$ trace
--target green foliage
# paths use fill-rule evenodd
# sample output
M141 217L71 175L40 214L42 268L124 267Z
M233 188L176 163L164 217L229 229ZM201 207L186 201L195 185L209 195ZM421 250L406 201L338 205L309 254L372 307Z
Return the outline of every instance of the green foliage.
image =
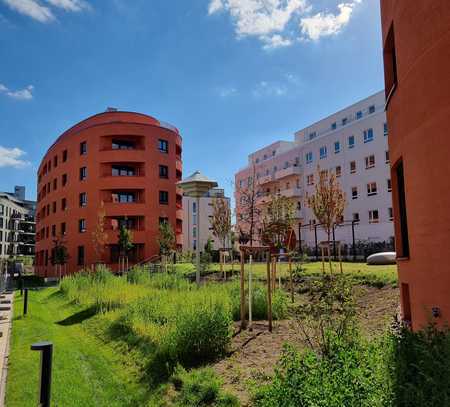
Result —
M389 396L384 373L382 347L363 343L358 343L350 346L333 337L332 354L328 357L322 357L310 350L303 353L291 347L286 345L274 378L271 384L256 391L255 400L256 406L305 407L378 407L385 406Z
M128 229L123 225L119 228L118 240L118 244L120 249L121 254L126 256L128 253L133 247L133 236L132 231Z
M239 403L236 397L221 391L221 382L214 372L211 368L202 368L188 372L179 366L171 379L175 387L179 392L174 403L177 407L206 406L229 407L238 407Z
M400 407L450 406L450 332L447 327L440 331L435 326L431 324L421 332L412 332L404 327L399 330L398 335L391 335L391 349L387 363L389 367L393 393L392 406Z
M169 222L161 222L159 225L159 233L157 241L160 249L160 254L164 256L169 256L173 252L175 245L176 241L175 234L171 225Z

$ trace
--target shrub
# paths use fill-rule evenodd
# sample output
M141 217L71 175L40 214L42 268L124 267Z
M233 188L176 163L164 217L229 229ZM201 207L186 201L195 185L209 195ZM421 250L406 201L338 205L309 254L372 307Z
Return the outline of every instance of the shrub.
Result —
M256 406L317 407L380 407L385 406L389 396L386 385L382 361L382 347L369 345L361 343L351 346L338 342L335 337L332 357L322 357L310 350L302 353L290 346L285 345L282 357L271 384L258 390L255 395L255 402Z
M178 367L172 379L173 384L179 392L175 400L176 406L203 406L238 407L239 403L236 397L221 391L221 382L212 369L208 368L204 368L188 372L181 367Z
M432 323L421 332L412 332L403 326L396 335L391 335L391 350L387 363L389 367L392 384L393 394L392 406L409 407L450 406L450 332L448 328L439 331Z

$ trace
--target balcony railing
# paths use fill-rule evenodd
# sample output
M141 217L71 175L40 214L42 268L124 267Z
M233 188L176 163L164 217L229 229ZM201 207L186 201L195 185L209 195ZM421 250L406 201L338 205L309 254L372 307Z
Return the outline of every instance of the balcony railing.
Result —
M287 168L279 170L275 173L275 179L281 179L289 176L296 175L300 175L301 170L300 167L301 166L292 166Z

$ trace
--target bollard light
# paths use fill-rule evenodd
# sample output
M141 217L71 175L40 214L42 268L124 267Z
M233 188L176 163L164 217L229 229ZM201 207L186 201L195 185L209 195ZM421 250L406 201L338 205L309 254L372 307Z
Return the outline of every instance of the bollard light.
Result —
M39 401L39 407L50 407L51 386L52 366L52 362L53 344L50 342L44 341L42 342L38 342L31 345L31 350L41 352L40 380Z

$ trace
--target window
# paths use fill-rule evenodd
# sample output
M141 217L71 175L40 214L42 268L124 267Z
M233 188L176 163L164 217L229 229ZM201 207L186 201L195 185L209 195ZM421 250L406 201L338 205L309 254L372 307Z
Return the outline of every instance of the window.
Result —
M53 164L55 168L58 166L58 156L54 156Z
M313 154L312 152L308 152L307 154L306 152L306 163L308 164L312 162L313 160Z
M193 202L192 205L192 209L193 213L196 213L197 211L197 207L196 202ZM245 197L243 197L244 199L245 202ZM241 197L241 201L242 203L242 199Z
M63 174L62 177L62 185L63 187L68 184L67 183L68 178L67 174Z
M297 210L301 210L301 203L299 200L297 203Z
M258 159L260 158L256 158L255 163L258 164L260 160Z
M340 177L341 175L341 166L336 166L335 171L336 177Z
M85 141L80 143L80 155L86 155L87 153L87 141L86 143Z
M315 131L313 133L312 131L309 135L309 140L311 140L315 138L317 134Z
M373 130L371 127L363 132L364 143L370 142L373 141L374 136L373 135Z
M397 85L397 70L396 49L395 42L394 27L392 23L387 35L385 43L383 48L384 70L385 82L385 86L386 104L388 104L391 97Z
M169 173L168 166L164 165L159 165L159 177L162 178L169 178Z
M362 111L357 111L356 114L356 119L358 120L362 118Z
M87 193L84 192L79 194L79 206L82 207L86 207L87 205Z
M162 204L167 205L169 202L169 195L167 191L159 191L159 203Z
M344 126L348 123L348 118L343 118L341 122L343 127Z
M307 175L307 185L314 185L314 174L309 174L311 175Z
M393 209L394 208L390 207L388 209L388 215L389 221L393 221Z
M355 222L359 222L360 220L359 213L353 213L352 218L353 221Z
M62 236L66 235L66 223L64 222L62 223L61 224L60 228L61 234Z
M400 228L400 233L396 235L397 241L396 250L399 257L409 257L410 252L409 245L409 239L407 219L406 202L406 195L404 179L404 169L402 160L400 160L393 169L394 179L394 184L397 192L396 194L398 212L397 215Z
M358 191L357 187L352 187L351 191L352 199L357 199L358 197Z
M82 233L86 232L86 220L84 219L79 219L79 232Z
M168 153L168 141L163 139L159 139L158 142L158 148L160 152L164 153Z
M373 155L369 155L371 156L365 157L365 165L366 169L369 169L375 167L375 156Z
M351 161L350 164L350 172L351 174L356 173L356 161Z
M267 154L264 154L263 159L266 160L267 158Z
M334 144L334 150L335 154L338 154L340 151L340 142L338 141L337 140Z
M320 159L323 159L327 157L327 148L328 147L324 146L320 148Z
M376 182L372 182L367 184L367 194L368 196L372 196L377 194L377 186Z
M56 235L56 225L52 225L51 229L51 233L52 237L55 237Z
M383 129L384 136L387 136L388 134L388 127L387 123L384 123L384 131Z
M68 151L66 150L65 149L62 153L62 161L65 162L67 161L68 155Z
M169 221L168 217L159 217L159 222L160 226L162 224L167 224Z
M87 177L87 167L82 167L81 169L80 167L79 173L79 177L80 181L82 181L86 179Z
M131 167L132 166L117 165L113 165L112 168L112 176L136 176L136 172L135 168Z
M57 188L57 179L56 177L53 181L53 190L56 190Z
M273 150L272 152L272 156L275 156L276 154L276 150Z
M392 186L391 179L387 179L387 188L388 192L391 192L392 190Z
M197 237L197 233L195 232L197 232L197 228L195 227L193 227L192 231L192 235L195 239Z
M369 213L369 223L378 223L379 221L379 215L378 210L370 210Z
M52 209L53 213L56 213L57 207L57 203L55 200L52 204Z
M336 122L333 122L331 125L331 129L334 130L336 130L337 126Z
M373 114L375 111L375 107L374 105L370 105L368 110L369 112L369 114Z
M61 210L63 210L63 211L67 209L67 202L66 198L62 198L61 203Z
M135 146L134 142L126 140L114 140L113 138L112 143L112 149L115 150L131 150L135 148Z
M349 149L354 148L355 144L355 138L353 135L348 137L348 147Z
M136 202L136 193L132 192L119 192L117 193L113 193L112 196L112 201L115 203L131 203Z
M85 263L85 255L84 246L78 246L77 253L77 263L79 266L83 266Z

